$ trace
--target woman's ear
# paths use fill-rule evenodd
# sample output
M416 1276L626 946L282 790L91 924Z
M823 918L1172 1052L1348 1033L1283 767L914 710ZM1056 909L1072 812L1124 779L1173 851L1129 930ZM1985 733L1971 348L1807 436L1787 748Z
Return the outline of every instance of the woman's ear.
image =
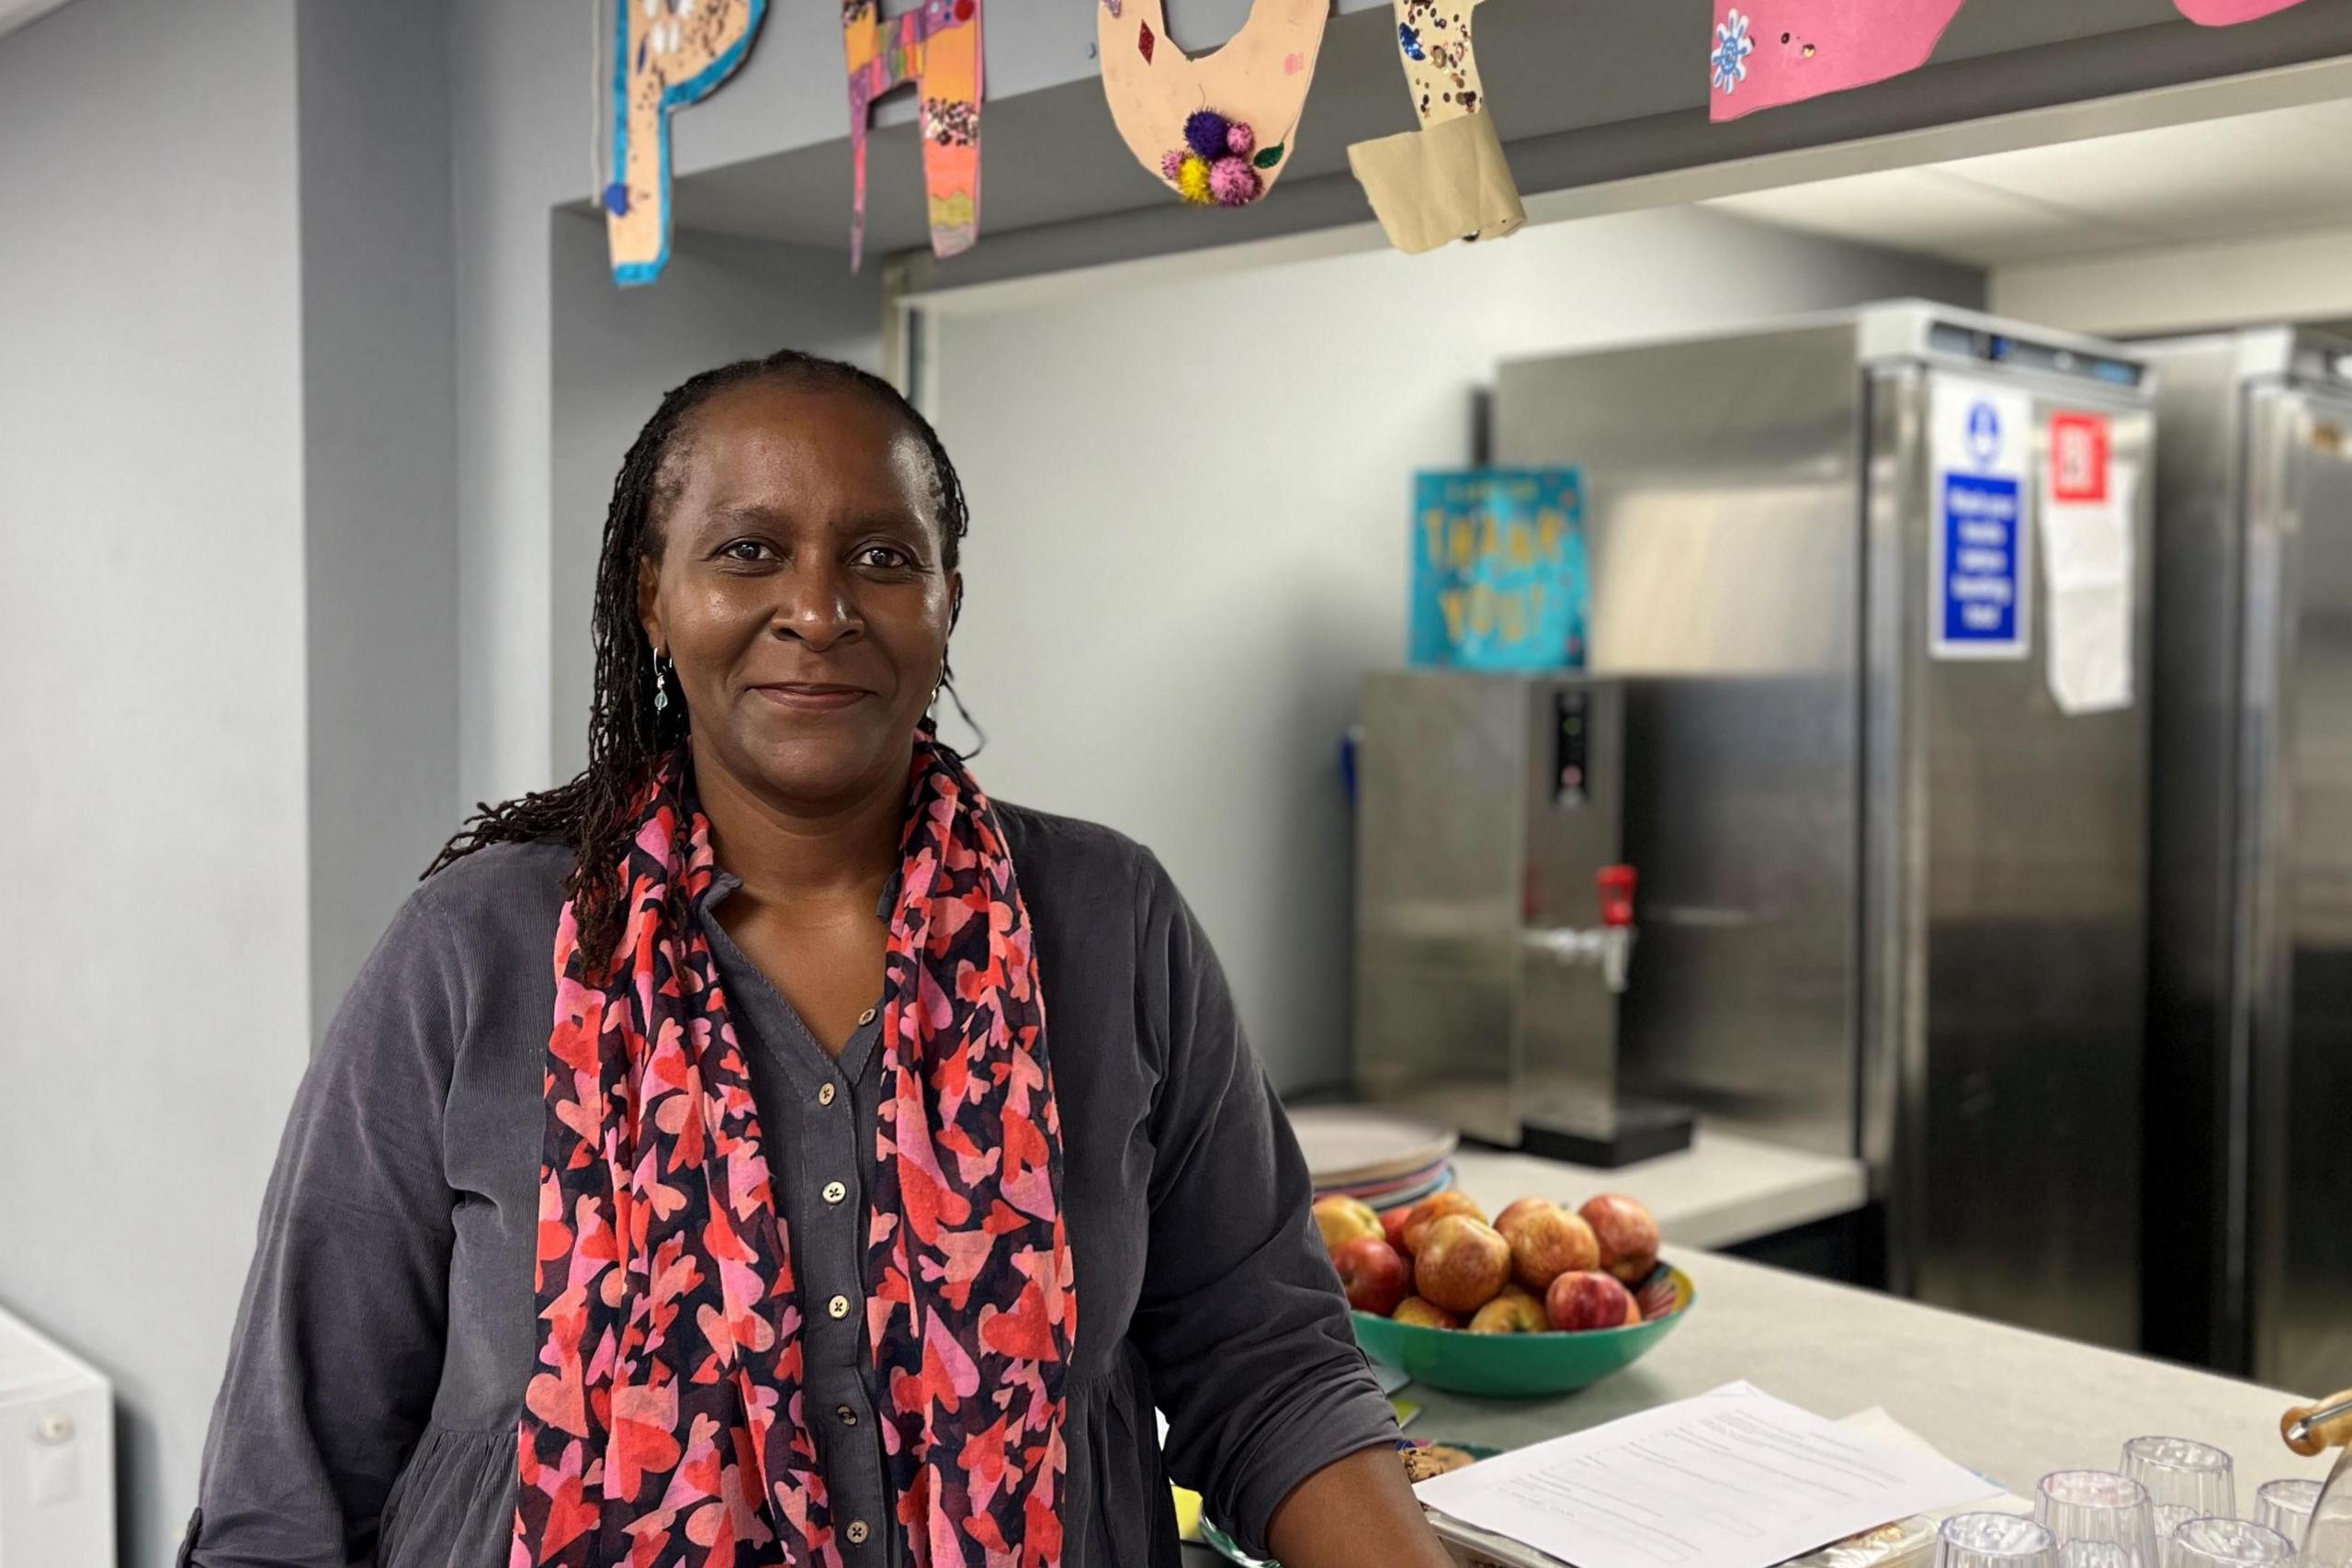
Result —
M650 644L658 653L668 646L661 626L658 598L659 567L651 556L640 555L638 565L637 603L639 620Z
M949 585L951 608L950 620L950 635L954 631L959 619L963 592L960 570L951 574Z

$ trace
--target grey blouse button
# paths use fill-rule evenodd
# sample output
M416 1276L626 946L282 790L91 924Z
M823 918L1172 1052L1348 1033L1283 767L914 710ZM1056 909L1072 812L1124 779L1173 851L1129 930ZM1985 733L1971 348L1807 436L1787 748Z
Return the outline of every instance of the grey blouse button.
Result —
M847 1194L847 1190L844 1184L837 1180L827 1184L822 1190L823 1199L829 1204L837 1205L844 1201Z
M836 1414L838 1420L845 1427L854 1427L858 1423L858 1415L853 1407L845 1404L837 1407Z
M836 1086L830 1081L821 1086L818 1093L818 1100L820 1106L831 1106L836 1096Z
M862 1012L857 1021L861 1026L871 1022L876 1015L876 1010L870 1008Z
M828 1304L828 1310L831 1317L837 1320L846 1318L851 1309L851 1303L846 1296L837 1294L831 1298Z
M845 1535L852 1545L863 1545L868 1538L869 1530L865 1522L862 1520L854 1520L846 1527Z

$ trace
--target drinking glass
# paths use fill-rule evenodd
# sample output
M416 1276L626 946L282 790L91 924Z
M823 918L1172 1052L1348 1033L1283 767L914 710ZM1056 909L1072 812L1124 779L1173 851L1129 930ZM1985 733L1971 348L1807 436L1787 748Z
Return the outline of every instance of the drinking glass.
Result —
M2160 1547L2184 1524L2196 1517L2206 1517L2199 1509L2184 1505L2156 1504L2152 1506L2152 1517L2154 1533Z
M2093 1563L2114 1563L2116 1568L2159 1568L2147 1489L2134 1480L2116 1472L2098 1471L2061 1471L2044 1476L2039 1485L2034 1516L2060 1542L2062 1563L2087 1568ZM2115 1553L2066 1551L2076 1544L2115 1547Z
M2135 1438L2125 1444L2121 1472L2146 1487L2152 1504L2190 1506L2198 1516L2226 1518L2237 1517L2233 1461L2229 1453L2210 1445L2186 1438L2157 1436Z
M2056 1543L2047 1529L2030 1518L2010 1514L1979 1512L1956 1515L1945 1521L1939 1534L1936 1568L2056 1568Z
M2229 1518L2201 1517L2184 1524L2166 1545L2166 1568L2237 1568L2286 1562L2296 1555L2292 1544L2278 1532L2260 1525Z
M2060 1568L2132 1568L2132 1561L2122 1547L2110 1543L2077 1540L2065 1543L2060 1550Z
M2278 1532L2301 1551L2320 1491L2320 1483L2312 1480L2296 1479L2269 1481L2257 1488L2255 1521Z

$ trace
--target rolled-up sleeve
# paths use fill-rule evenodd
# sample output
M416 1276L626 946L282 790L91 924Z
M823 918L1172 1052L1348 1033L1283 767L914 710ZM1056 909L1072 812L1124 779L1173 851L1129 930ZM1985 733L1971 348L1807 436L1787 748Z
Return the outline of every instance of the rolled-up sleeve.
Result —
M1149 861L1140 886L1138 975L1143 1029L1165 1066L1151 1123L1154 1149L1148 1260L1132 1335L1149 1365L1156 1399L1170 1422L1168 1461L1175 1480L1202 1493L1211 1514L1250 1551L1264 1556L1266 1529L1276 1508L1301 1482L1328 1464L1397 1437L1393 1414L1354 1339L1344 1299L1312 1217L1310 1175L1236 1013L1224 975L1199 925L1157 863Z
M442 1366L453 1201L442 1164L442 1111L463 1009L458 965L447 931L422 892L400 914L356 982L302 1081L280 1145L206 1447L197 1510L179 1558L189 1568L332 1568L375 1561L379 1519L392 1483L428 1420Z

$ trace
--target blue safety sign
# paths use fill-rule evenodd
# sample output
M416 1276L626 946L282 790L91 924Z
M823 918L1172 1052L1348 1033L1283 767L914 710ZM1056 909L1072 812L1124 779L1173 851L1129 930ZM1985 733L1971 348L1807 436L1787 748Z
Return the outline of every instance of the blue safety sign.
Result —
M1970 647L2006 650L2018 646L2020 485L2017 479L1950 472L1942 477L1939 517L1942 568L1939 575L1939 643L1949 652Z
M2031 394L1996 384L1938 378L1931 429L1930 652L1942 659L2019 659L2028 646L2031 540L2025 480L2033 441Z

